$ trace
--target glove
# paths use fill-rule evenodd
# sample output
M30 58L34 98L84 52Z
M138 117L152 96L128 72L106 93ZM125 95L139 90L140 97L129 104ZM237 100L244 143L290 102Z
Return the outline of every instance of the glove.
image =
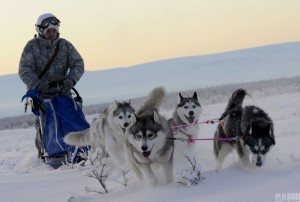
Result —
M41 82L38 86L37 88L40 90L41 90L42 93L48 92L47 91L49 88L49 83L47 82Z
M68 78L66 79L64 79L62 85L61 93L64 94L66 94L70 91L74 84L73 80L72 80Z

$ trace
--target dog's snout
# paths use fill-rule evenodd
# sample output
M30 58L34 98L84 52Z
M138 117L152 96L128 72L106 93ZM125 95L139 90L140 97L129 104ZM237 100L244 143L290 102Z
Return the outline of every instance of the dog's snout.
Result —
M145 145L144 145L140 148L144 151L147 151L148 147Z
M124 123L124 126L125 128L129 126L129 123L125 122L127 123Z
M193 111L189 111L189 115L192 116L194 115L194 112Z
M257 159L256 166L261 167L262 165L261 159L258 155Z

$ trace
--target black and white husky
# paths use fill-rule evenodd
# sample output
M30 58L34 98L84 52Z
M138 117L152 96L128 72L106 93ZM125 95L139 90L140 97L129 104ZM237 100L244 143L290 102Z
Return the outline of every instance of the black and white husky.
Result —
M157 170L154 165L162 165L166 178L167 183L173 181L173 164L172 160L173 150L173 140L171 140L172 134L171 130L166 119L158 113L158 108L162 102L165 95L165 90L161 86L152 90L148 96L136 110L136 118L135 123L130 126L126 130L126 134L125 149L128 161L129 164L134 172L141 180L145 178L153 187L158 184Z
M229 153L234 149L235 149L243 165L247 167L255 166L259 167L263 165L267 154L275 144L275 139L273 126L273 122L269 116L261 109L255 106L247 106L243 108L242 105L244 99L247 94L246 90L242 89L237 89L232 95L224 112L221 117L221 120L217 127L215 134L215 138L237 138L227 142L216 140L214 143L214 153L217 160L217 169L221 169L224 160ZM252 157L252 166L249 157L250 154Z
M110 156L113 160L116 165L123 165L126 161L124 153L125 129L132 123L134 119L134 110L129 101L129 102L116 102L111 105L101 114L92 122L90 128L84 131L78 132L73 132L68 134L64 139L65 142L70 145L82 146L91 145L91 149L93 153L98 151L98 155L97 159L101 162L104 157Z
M174 145L174 159L175 169L178 169L186 160L185 155L187 154L189 155L195 153L195 147L197 146L190 141L193 138L197 138L199 133L199 118L202 112L202 109L196 93L195 91L192 97L183 97L180 92L178 97L180 98L179 103L176 108L171 119L169 119L169 124L172 129L174 138L176 138ZM178 141L179 138L185 139L187 141Z

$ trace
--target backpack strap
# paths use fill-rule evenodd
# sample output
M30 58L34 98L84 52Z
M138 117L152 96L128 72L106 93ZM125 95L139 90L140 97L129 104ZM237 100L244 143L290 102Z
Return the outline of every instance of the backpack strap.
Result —
M42 71L38 76L38 77L40 80L49 69L54 59L58 52L60 47L59 44L59 40L56 45L56 48L54 53L50 59L45 66L45 67Z

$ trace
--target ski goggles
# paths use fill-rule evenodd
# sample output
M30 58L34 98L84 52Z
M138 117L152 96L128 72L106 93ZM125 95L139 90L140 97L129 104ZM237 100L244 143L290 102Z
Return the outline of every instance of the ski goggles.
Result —
M59 25L60 21L55 17L50 17L45 19L40 23L42 24L38 26L43 29L47 28L50 24L55 25Z

